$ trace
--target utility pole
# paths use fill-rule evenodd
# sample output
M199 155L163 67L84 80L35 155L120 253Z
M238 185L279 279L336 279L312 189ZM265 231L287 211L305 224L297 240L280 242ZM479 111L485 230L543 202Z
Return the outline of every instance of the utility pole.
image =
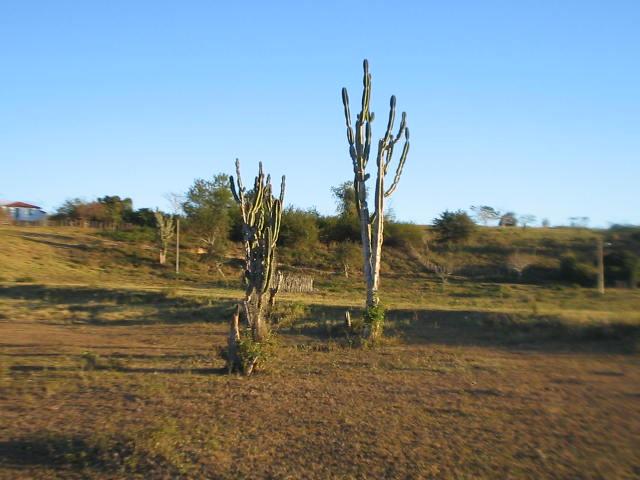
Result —
M597 286L598 292L603 296L605 292L604 267L604 245L602 237L598 235L597 240Z
M177 216L176 225L176 271L176 275L179 275L179 271L180 251L180 218L181 217Z
M176 219L176 256L175 271L177 277L179 275L180 263L180 212L182 208L182 196L178 194L174 193L165 194L165 198L169 201Z

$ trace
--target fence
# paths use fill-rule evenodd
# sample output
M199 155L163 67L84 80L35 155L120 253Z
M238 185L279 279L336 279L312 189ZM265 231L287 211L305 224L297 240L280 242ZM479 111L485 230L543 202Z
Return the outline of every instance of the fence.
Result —
M280 273L281 278L280 282L280 291L292 293L312 293L314 289L313 284L314 281L312 276L288 273Z
M56 220L45 218L35 221L24 221L9 219L4 219L0 218L0 224L5 225L24 227L36 227L40 226L59 227L70 227L103 230L133 230L136 226L132 224L126 223L105 222L84 220L71 220L67 219L63 220Z

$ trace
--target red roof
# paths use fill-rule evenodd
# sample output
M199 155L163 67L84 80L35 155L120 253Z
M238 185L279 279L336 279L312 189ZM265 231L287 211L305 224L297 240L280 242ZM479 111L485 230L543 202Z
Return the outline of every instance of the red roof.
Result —
M31 208L40 209L40 207L22 202L15 202L4 205L5 207L24 208Z

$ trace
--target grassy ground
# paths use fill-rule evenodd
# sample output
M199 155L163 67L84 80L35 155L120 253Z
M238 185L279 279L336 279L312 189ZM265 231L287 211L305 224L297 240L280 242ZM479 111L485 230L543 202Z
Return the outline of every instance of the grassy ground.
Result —
M0 478L639 478L640 470L640 358L638 354L640 296L633 291L612 289L602 298L587 289L546 285L479 283L457 278L443 291L435 280L419 276L384 279L385 301L390 308L386 343L374 350L350 349L339 327L345 308L356 310L360 293L357 281L333 277L319 278L319 292L306 296L284 295L282 303L298 316L283 324L277 336L279 347L267 371L248 379L226 375L217 351L226 342L226 323L239 290L204 284L200 277L177 282L153 264L153 251L138 253L132 247L84 232L23 229L0 231L0 248L15 252L0 264L0 448Z

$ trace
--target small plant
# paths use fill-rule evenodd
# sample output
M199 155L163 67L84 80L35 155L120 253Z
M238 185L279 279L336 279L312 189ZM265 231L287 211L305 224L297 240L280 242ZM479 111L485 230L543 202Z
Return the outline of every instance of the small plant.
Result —
M364 326L364 338L375 340L381 338L383 331L385 316L385 310L383 304L378 304L376 305L367 307L363 314Z
M309 307L303 303L297 302L292 303L277 303L271 310L271 320L279 329L292 327L295 322L309 315Z
M237 354L242 370L246 375L250 375L254 371L260 369L269 359L272 355L275 341L274 333L270 333L268 337L262 341L254 341L251 331L247 329L242 332L238 343Z
M84 351L81 356L82 366L81 364L81 369L87 371L97 370L100 366L100 358L98 354L88 351Z
M31 283L35 282L35 279L33 277L29 276L22 276L20 277L16 277L15 280L16 283Z

